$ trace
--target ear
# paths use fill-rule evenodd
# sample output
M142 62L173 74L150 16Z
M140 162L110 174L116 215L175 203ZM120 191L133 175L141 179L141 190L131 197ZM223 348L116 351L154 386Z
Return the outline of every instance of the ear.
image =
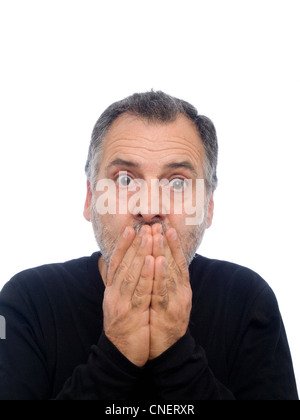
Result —
M93 196L91 188L90 183L91 182L87 181L87 192L85 204L84 209L84 213L83 213L86 220L90 222L91 220L91 214L92 196Z
M214 190L211 194L209 201L209 206L208 213L207 224L206 228L209 228L212 224L213 217L214 213Z

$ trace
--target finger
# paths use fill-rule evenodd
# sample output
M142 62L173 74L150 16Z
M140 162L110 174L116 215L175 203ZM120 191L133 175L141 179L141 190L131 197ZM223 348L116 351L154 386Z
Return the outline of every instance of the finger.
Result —
M160 256L155 261L155 269L152 294L151 305L152 309L156 310L163 309L167 309L169 301L169 297L167 287L167 265L166 261L164 257Z
M163 229L161 224L157 223L152 226L153 242L153 255L156 259L158 256L162 256L164 255L163 248Z
M132 299L132 307L142 306L141 305L145 307L145 309L149 307L151 301L151 297L153 288L154 270L155 261L152 255L147 255L145 258L144 264L142 268L139 280L134 292Z
M139 247L142 240L143 228L141 230L139 234L135 236L135 230L131 227L127 227L122 234L110 260L107 278L108 282L107 283L108 286L112 285L114 281L117 277L116 274L121 268L124 274L129 266L131 261L134 257ZM126 257L126 261L122 264L125 258Z
M153 256L156 258L160 256L165 256L168 263L170 265L171 269L176 269L176 262L175 262L171 251L169 245L166 235L156 234L155 234L153 238Z
M155 223L152 227L152 233L153 235L158 234L163 234L163 229L161 224L159 223Z
M107 276L107 285L109 286L112 284L115 273L120 264L124 257L128 249L132 244L132 243L135 238L135 233L134 229L128 226L129 227L126 227L122 234L114 251L110 261Z
M151 294L153 289L154 269L155 261L153 256L148 254L145 258L144 264L142 268L140 278L138 283L138 287L146 294Z
M165 252L168 263L172 257L176 264L182 275L183 280L189 282L189 272L187 262L181 246L177 232L174 228L170 228L166 233L165 238L168 246L165 246Z
M143 229L143 232L151 235L152 233L152 227L150 225L144 224L146 225L143 225L141 229Z
M156 258L160 256L164 256L165 255L164 242L164 236L160 233L155 233L153 237L153 256Z
M145 263L146 256L151 255L152 251L152 235L144 234L142 238L142 241L136 253L133 258L130 254L129 249L128 254L129 256L127 260L127 253L125 256L121 264L120 269L123 265L128 268L125 276L120 281L120 290L121 294L131 300L138 284L140 279L141 273Z
M165 257L171 274L171 278L179 284L182 283L189 283L189 274L188 267L186 261L176 230L173 228L167 230L166 234L161 238L158 234L154 236L153 254L156 258L159 256L163 256Z

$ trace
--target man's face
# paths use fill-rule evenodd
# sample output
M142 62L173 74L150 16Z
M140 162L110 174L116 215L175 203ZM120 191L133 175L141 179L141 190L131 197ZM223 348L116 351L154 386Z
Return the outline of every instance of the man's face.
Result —
M205 229L210 226L213 214L213 196L208 201L199 203L204 209L204 216L199 224L187 225L187 218L191 215L186 213L184 205L179 212L175 210L175 202L184 197L185 180L190 183L193 204L195 205L197 180L204 180L204 161L205 157L203 145L195 126L185 116L181 115L172 123L150 123L143 119L128 114L124 114L113 123L104 140L101 163L97 181L108 180L116 185L113 192L117 210L120 206L120 197L126 191L127 200L132 203L127 206L126 214L109 214L100 215L97 209L97 201L103 192L91 191L89 186L85 209L85 217L92 222L96 239L107 264L120 237L126 226L131 226L138 232L144 224L152 225L159 222L165 231L171 227L176 229L188 264L191 262L202 239ZM142 181L145 200L134 200L135 189L131 187ZM162 180L165 184L158 186L159 195L153 193L155 183ZM169 206L164 203L163 197L168 198ZM170 183L165 187L167 179ZM207 198L203 188L203 196ZM154 200L158 201L154 206Z

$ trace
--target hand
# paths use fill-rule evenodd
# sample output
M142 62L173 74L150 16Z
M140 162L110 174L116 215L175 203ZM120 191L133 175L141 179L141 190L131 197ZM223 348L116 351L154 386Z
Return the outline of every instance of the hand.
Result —
M164 236L161 235L162 230L161 226L157 224L152 226L153 242L153 255L155 259L154 279L150 311L150 359L156 358L169 348L185 335L188 327L192 305L192 292L190 283L188 266L179 242L176 230L172 228L168 230Z
M121 237L111 259L106 276L106 287L103 304L104 322L104 330L107 337L119 350L127 359L137 366L141 367L145 365L149 359L150 349L150 311L151 295L153 286L154 270L154 259L152 255L153 245L151 227L145 225L136 237L134 229L129 227L125 230L126 234Z

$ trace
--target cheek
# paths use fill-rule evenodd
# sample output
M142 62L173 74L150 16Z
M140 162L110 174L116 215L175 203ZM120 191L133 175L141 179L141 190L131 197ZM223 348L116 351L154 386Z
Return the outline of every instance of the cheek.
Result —
M186 232L188 230L188 226L186 224L186 215L184 214L170 214L169 216L168 214L169 223L167 224L171 225L168 227L173 227L178 232L179 236L183 236Z
M99 216L100 220L100 223L108 227L111 233L113 233L117 236L118 236L124 231L126 227L132 225L132 219L131 215L118 215L120 214L113 215L107 214L105 215Z

